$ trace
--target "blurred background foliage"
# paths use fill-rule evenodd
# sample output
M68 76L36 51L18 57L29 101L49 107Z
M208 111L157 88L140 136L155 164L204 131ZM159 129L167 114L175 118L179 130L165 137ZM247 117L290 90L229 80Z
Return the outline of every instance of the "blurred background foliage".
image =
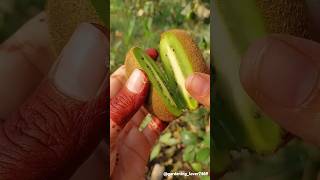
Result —
M111 31L110 64L111 73L123 64L127 51L134 46L138 46L144 48L158 48L160 40L160 34L167 29L176 28L181 28L186 30L191 33L202 51L206 61L209 65L210 53L210 0L160 0L156 1L146 0L126 0L122 1L116 0L111 0L111 19L110 23ZM186 113L184 116L170 124L166 131L162 134L159 141L152 150L148 166L149 170L147 174L148 179L163 179L162 172L177 172L182 171L189 172L210 171L210 135L209 112L205 108L201 108L193 112ZM209 179L209 176L195 177L186 177L178 176L176 177L169 177L166 179ZM144 123L145 125L149 119L147 118Z
M127 0L121 1L115 0L111 0L111 19L110 23L111 31L111 71L113 71L122 64L126 53L129 48L135 45L145 48L150 47L158 47L161 32L171 28L182 28L187 30L193 34L208 61L209 61L210 37L209 25L210 17L209 19L210 12L209 8L210 2L209 0L204 1L198 0L161 0L157 1L139 0Z

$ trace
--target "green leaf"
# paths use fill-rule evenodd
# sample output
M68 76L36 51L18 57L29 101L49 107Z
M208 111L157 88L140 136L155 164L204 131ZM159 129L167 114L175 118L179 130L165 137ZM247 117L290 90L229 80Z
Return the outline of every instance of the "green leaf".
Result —
M210 176L200 176L200 180L210 180Z
M210 149L208 148L202 148L204 149L200 149L196 154L196 161L200 162L204 162L209 160L208 159L210 158Z
M210 135L208 132L207 134L204 138L203 143L208 147L210 147Z
M166 132L165 134L161 135L161 136L159 140L161 142L166 144L166 142L168 142L172 135L171 132Z
M202 171L202 167L201 163L194 162L196 163L191 163L191 166L195 172L199 172Z
M178 140L177 140L173 138L169 139L169 141L167 143L167 145L171 146L174 145L178 144Z
M97 12L99 16L105 24L105 25L109 25L109 13L110 15L109 8L109 2L106 0L91 0L91 1Z
M152 150L150 156L150 161L157 157L159 155L161 148L160 144L159 143L155 145Z
M183 156L183 160L188 162L192 162L194 161L195 153L194 148L196 148L192 145L190 145L185 148L187 149L184 149Z
M197 138L195 134L191 132L184 130L181 132L181 137L184 144L188 145L191 144L193 145L197 143Z
M188 152L188 153L194 150L195 146L191 145L188 145L184 150L184 152Z
M168 132L164 134L160 137L159 142L160 140L160 142L170 146L177 144L178 142L176 139L172 138L172 133L170 132Z

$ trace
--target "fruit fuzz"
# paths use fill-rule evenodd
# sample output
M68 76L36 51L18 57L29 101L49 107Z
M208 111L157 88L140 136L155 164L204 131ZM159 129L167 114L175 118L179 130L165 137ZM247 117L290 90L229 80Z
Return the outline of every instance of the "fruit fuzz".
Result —
M172 121L181 115L186 109L193 110L198 107L197 101L190 96L185 87L185 81L187 77L195 72L208 72L208 71L201 52L192 38L186 31L174 29L162 33L160 43L160 48L161 64L157 64L151 57L155 59L159 53L154 49L147 49L147 54L138 47L133 47L127 54L125 62L126 71L128 78L135 68L141 68L147 75L151 83L151 89L147 106L148 110L163 121Z
M52 43L52 47L56 55L58 56L63 48L66 44L78 25L85 22L89 23L93 23L102 25L104 24L90 0L48 0L47 3L47 10L46 10L48 18L48 25Z

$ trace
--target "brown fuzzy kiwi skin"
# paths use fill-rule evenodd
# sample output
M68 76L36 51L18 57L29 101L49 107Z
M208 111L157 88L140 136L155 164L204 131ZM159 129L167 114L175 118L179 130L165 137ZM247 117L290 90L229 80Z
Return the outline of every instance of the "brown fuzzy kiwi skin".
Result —
M149 101L147 105L147 110L148 108L149 112L153 114L161 120L163 121L170 122L176 119L177 119L177 117L170 113L170 112L166 107L166 106L163 102L159 95L157 93L152 87L150 93Z
M124 64L126 72L126 75L128 79L129 77L134 70L138 68L138 69L142 69L141 68L135 59L134 54L133 56L133 51L134 47L132 48L127 52Z
M192 37L187 31L179 29L171 29L173 30L169 30L161 34L162 39L167 33L169 33L174 34L176 38L177 38L184 49L192 66L194 72L209 73L210 70L206 64L201 51L198 47L196 43L193 39Z
M150 93L147 102L146 107L149 112L154 115L158 118L163 121L167 121L168 122L172 121L177 118L169 112L159 95L157 93L155 89L151 86L150 91ZM129 50L126 56L125 63L124 62L126 73L127 79L135 69L141 69L139 65L135 59L132 51L133 49L133 48Z
M78 25L84 22L90 23L94 23L102 25L103 23L99 18L90 0L47 0L47 6L46 10L48 18L48 22L51 39L53 46L52 48L56 55L59 55L61 51L68 41Z
M267 31L271 33L283 33L305 38L310 38L310 35L308 25L309 22L308 17L307 8L305 0L256 0L258 9L260 9L266 25Z

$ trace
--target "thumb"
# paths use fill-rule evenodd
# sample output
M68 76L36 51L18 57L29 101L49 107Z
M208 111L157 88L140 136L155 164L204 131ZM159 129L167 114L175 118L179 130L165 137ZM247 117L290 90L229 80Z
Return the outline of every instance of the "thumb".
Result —
M135 114L137 110L141 107L148 93L149 87L148 79L147 78L146 74L142 71L138 69L135 69L130 76L126 84L115 97L112 98L110 102L110 121L112 125L111 128L110 132L114 131L114 127L113 129L112 126L118 126L118 128L123 128L131 117Z
M76 169L91 153L106 133L106 125L107 90L103 84L107 84L104 80L108 71L105 65L105 60L107 56L107 45L108 41L104 33L92 25L88 24L82 24L78 28L64 49L57 63L50 73L49 77L44 80L32 96L22 105L18 111L0 125L0 169L1 179L29 180L34 179L68 179Z
M266 113L284 128L294 134L302 138L319 146L320 144L320 118L319 114L320 100L319 87L320 45L312 41L295 37L284 35L272 35L272 36L259 40L250 47L245 56L241 64L240 71L240 78L243 85L249 96L251 96L262 109Z
M207 74L201 73L197 73L197 72L192 75L191 75L187 78L186 83L185 85L187 90L190 94L193 97L198 101L205 106L209 107L210 105L210 76Z

